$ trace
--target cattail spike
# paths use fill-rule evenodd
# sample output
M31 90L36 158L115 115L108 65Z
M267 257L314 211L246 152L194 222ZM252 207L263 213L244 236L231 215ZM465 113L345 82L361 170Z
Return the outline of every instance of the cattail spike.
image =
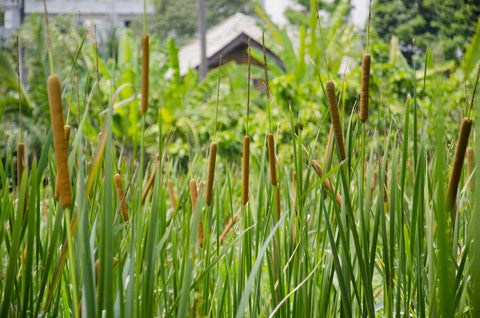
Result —
M70 126L68 125L64 125L65 144L66 150L68 155L68 145L70 137ZM58 175L57 173L55 188L54 198L58 201L59 197L59 190L58 185L59 187L59 180Z
M360 102L359 115L360 121L364 122L368 119L369 111L369 88L370 76L371 54L364 54L362 62L361 86Z
M250 137L248 136L244 136L243 143L243 166L242 187L242 205L246 205L249 199L249 166L250 144Z
M175 210L177 209L175 196L174 193L173 186L171 181L170 178L167 182L167 186L169 194L173 209Z
M64 133L66 142L65 143L65 144L68 151L68 146L70 138L71 128L69 125L64 125Z
M198 198L197 187L195 179L191 179L190 182L190 192L192 204L193 211L195 214L197 201ZM200 216L199 221L197 233L197 239L200 247L203 248L203 242L204 238L202 221Z
M270 174L271 184L275 186L277 185L276 171L275 150L274 136L271 132L268 136L268 150L269 158Z
M118 199L120 204L121 204L121 209L120 209L122 217L124 221L128 221L129 219L127 206L126 204L124 195L124 191L120 174L115 174L114 177L114 181Z
M469 185L471 190L473 191L474 187L474 181L473 177L470 176L472 175L475 165L474 156L474 152L472 147L468 147L466 150L467 160L467 168L468 176L470 179Z
M333 81L327 81L326 84L327 96L329 104L331 119L337 143L341 158L342 161L346 158L343 137L342 129L339 114L339 110L336 98L335 90L335 86Z
M141 114L143 115L147 112L148 106L148 102L149 80L149 34L143 34L142 39L142 79L141 102Z
M214 179L215 167L217 148L217 143L213 142L212 142L210 146L209 162L208 167L207 181L206 196L206 201L205 201L208 206L210 206L212 202L213 183Z
M456 198L464 159L470 133L472 125L472 119L464 118L461 123L459 135L450 177L447 190L447 208L451 211L453 211L453 220L455 220L456 214L455 216L454 206L456 202Z
M55 155L56 159L59 189L60 199L62 204L62 208L68 208L72 206L71 189L67 162L68 158L67 151L65 145L66 142L64 128L63 109L61 95L60 81L57 75L51 75L48 79L48 93L50 108L50 113L53 131Z
M194 212L196 208L197 198L198 196L196 182L194 179L191 179L189 184L190 186L190 193L192 204L192 205Z

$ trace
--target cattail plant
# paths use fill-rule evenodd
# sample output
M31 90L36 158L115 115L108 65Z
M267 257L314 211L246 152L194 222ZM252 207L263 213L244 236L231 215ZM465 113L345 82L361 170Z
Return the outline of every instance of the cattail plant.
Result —
M277 185L276 170L275 155L275 151L274 136L272 133L268 134L268 148L269 160L270 174L271 184L275 186Z
M333 125L330 125L330 127L327 144L326 149L325 163L325 167L329 167L331 160L330 154L333 153L334 143L332 143L333 135Z
M276 187L276 200L277 216L277 220L280 219L281 212L280 207L280 196L279 185L277 181L276 172L276 165L274 136L271 132L268 136L268 146L269 160L270 174L271 184Z
M247 49L248 56L247 87L247 98L246 121L246 134L243 140L243 164L242 187L242 205L246 205L249 199L249 192L248 194L249 186L249 168L250 146L250 138L248 135L249 105L250 107L250 85L251 65L250 61L251 53L251 46L250 48L251 41L248 37L248 51Z
M195 214L197 201L198 198L197 187L195 179L191 179L189 184L190 186L190 192L192 204L193 211ZM203 231L203 227L201 218L200 216L199 221L197 233L197 239L200 247L203 248L204 236Z
M25 149L25 145L23 142L19 142L17 146L17 187L19 192L20 190L21 181L24 169L24 161Z
M375 189L376 185L377 173L376 169L373 169L372 179L371 181L370 190L370 194L372 194Z
M454 206L456 202L456 197L462 169L463 163L468 142L468 140L472 125L472 119L468 118L464 118L461 123L459 135L450 177L447 190L447 208L451 211L453 211L453 222L455 222L456 212L455 214Z
M239 218L238 214L235 214L231 220L230 220L221 234L219 238L219 244L221 244L225 237L233 226L238 220Z
M65 144L65 146L67 150L67 155L68 153L68 145L70 136L70 132L71 130L69 125L64 125ZM58 189L59 182L58 173L57 175L55 187L55 192L54 197L58 202L59 196L59 187Z
M158 169L160 162L159 163L159 158L160 157L156 156L155 162L152 173L149 179L142 195L142 204L144 203L147 196L151 188L153 188L153 185L155 180L155 176Z
M169 194L173 209L175 210L177 209L175 196L172 183L170 179L167 182L167 187Z
M249 185L249 166L250 144L250 137L248 136L244 136L243 143L243 165L242 186L242 205L246 205L249 199L249 193L248 195Z
M327 96L329 104L331 119L332 124L341 158L343 161L346 157L342 129L339 114L339 110L336 97L335 90L335 86L333 81L327 81L326 84Z
M474 152L472 147L468 147L466 150L467 160L467 169L468 177L470 178L469 185L471 190L473 191L474 187L474 182L473 177L471 177L475 166L474 159Z
M118 173L114 175L114 181L118 199L120 204L121 204L121 209L120 209L122 217L124 221L128 221L129 219L127 206L125 200L124 191L120 174L118 174Z
M60 81L57 75L50 75L48 79L48 93L50 108L50 113L52 124L54 144L55 153L60 197L62 208L68 208L72 206L71 187L69 177L68 166L67 162L68 158L67 153L64 127L63 110L61 95Z
M369 111L369 90L370 74L371 54L364 54L362 61L361 87L359 117L362 122L364 122L368 119Z
M335 199L338 205L341 206L341 197L339 193L337 193L334 186L330 184L329 180L325 178L324 183L325 189L333 195L335 195ZM312 166L317 175L321 178L322 178L322 170L320 166L316 160L313 160L312 162Z
M141 101L141 114L143 115L147 112L148 106L148 102L149 80L149 36L146 32L142 37L142 78Z
M205 201L208 206L210 206L212 202L212 197L213 187L215 168L216 157L217 149L217 143L213 142L212 142L210 146L209 162L208 165L207 181L206 196Z

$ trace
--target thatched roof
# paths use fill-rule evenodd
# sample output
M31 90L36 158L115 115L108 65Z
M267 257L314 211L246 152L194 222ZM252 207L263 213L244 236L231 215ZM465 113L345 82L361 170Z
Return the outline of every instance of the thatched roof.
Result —
M257 24L255 19L241 13L237 13L206 31L206 53L208 69L214 68L218 66L219 56L222 55L225 63L231 60L235 60L241 63L243 59L241 55L246 53L246 49L248 46L248 38L251 38L251 46L262 49L262 30ZM188 72L189 68L198 69L201 60L200 51L200 41L198 38L180 49L179 54L180 74L183 76ZM280 58L267 48L267 53L269 58L274 60L281 68L284 68L284 63Z

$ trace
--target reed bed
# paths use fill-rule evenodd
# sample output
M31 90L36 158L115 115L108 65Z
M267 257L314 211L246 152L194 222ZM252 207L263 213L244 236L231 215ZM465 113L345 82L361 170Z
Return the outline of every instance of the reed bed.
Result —
M369 91L370 55L363 57L359 116L349 114L340 98L334 84L340 79L322 73L318 76L325 84L325 119L316 123L319 138L308 144L304 136L293 110L289 109L276 123L266 123L264 129L247 131L243 139L243 156L224 157L224 142L199 145L190 144L188 164L183 166L176 154L170 154L160 116L157 148L146 147L145 127L158 123L147 115L149 37L142 37L142 94L135 106L142 119L142 137L139 141L140 154L124 157L122 141L113 132L114 101L110 102L102 120L102 135L97 143L91 130L99 121L85 113L79 122L89 122L91 127L71 125L74 132L70 145L64 119L60 82L57 75L49 76L47 86L52 126L36 159L22 155L27 144L18 143L16 165L11 155L0 167L1 184L8 184L8 176L17 174L17 186L1 187L0 246L1 317L19 316L106 317L374 317L478 316L480 292L478 233L480 188L474 153L479 147L469 134L480 129L470 117L462 120L455 152L450 152L444 127L446 113L441 103L433 104L432 121L421 121L420 111L409 112L410 102L416 110L434 95L407 101L403 123L391 120L391 131L378 133L366 118L381 106ZM271 128L278 124L290 127L289 144L283 146ZM268 106L277 107L274 94L267 89ZM433 131L434 145L427 145L427 131ZM54 184L58 184L60 204L55 202ZM239 153L242 146L241 137L237 135ZM288 149L286 160L279 148ZM459 211L451 221L450 212ZM467 155L467 170L462 166ZM472 189L466 192L469 178Z

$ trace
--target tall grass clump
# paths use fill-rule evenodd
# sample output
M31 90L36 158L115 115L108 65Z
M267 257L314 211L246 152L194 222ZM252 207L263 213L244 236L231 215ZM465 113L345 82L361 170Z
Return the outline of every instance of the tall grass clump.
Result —
M57 71L65 80L53 75L40 85L46 94L28 98L10 94L4 108L0 95L0 118L19 118L26 134L11 133L5 157L0 160L0 317L405 317L478 317L480 299L480 250L479 179L473 152L479 150L475 88L458 85L459 94L467 93L467 106L458 134L447 122L459 116L459 109L446 109L446 100L453 97L443 90L441 75L446 66L434 66L428 52L422 69L393 63L400 53L392 46L390 63L370 63L384 59L379 46L366 50L360 70L338 76L337 41L350 33L339 24L348 2L341 2L332 27L318 21L318 12L311 11L307 27L300 29L298 53L284 31L267 22L270 34L261 43L281 42L283 66L271 61L268 49L257 42L246 50L248 66L224 64L200 81L193 70L181 76L176 45L170 40L165 62L157 67L167 48L144 30L142 41L129 48L124 33L119 57L106 61L86 32L71 64ZM32 143L32 119L24 117L42 109L50 106L50 118L41 130L40 144ZM19 104L23 116L9 117ZM250 91L250 81L260 84ZM156 86L148 87L149 75ZM62 100L68 108L64 118ZM360 114L355 107L359 95ZM311 64L304 59L311 53ZM54 196L57 187L60 203ZM173 70L171 78L163 75Z

